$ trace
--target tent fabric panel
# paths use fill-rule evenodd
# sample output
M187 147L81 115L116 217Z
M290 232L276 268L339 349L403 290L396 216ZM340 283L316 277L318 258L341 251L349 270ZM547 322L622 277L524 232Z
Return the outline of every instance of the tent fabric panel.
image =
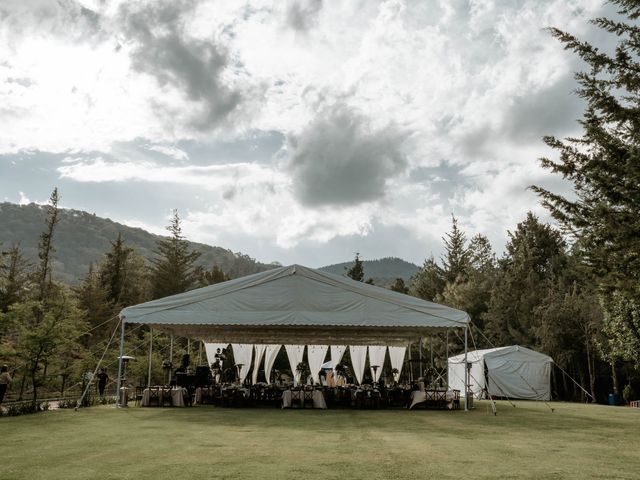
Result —
M336 326L371 327L441 328L451 326L438 319L429 321L420 313L413 311L401 311L387 308L381 305L376 314L372 314L366 319L363 314L350 312L330 312L332 313L309 311L268 311L264 310L246 311L201 310L203 311L169 310L157 312L151 317L124 318L127 323L142 323L155 326L160 325L214 325L263 326Z
M240 383L243 383L246 378L248 374L252 364L253 348L253 344L232 344L235 366L241 365L239 373L239 377Z
M506 396L512 398L540 400L547 400L551 399L550 384L550 377L552 358L539 352L516 345L467 352L468 358L472 365L470 383L470 390L479 398L483 393L484 387L490 396ZM449 374L449 382L453 389L464 385L464 354L450 357L448 362ZM485 366L487 371L486 378L484 370Z
M261 364L266 349L266 345L260 344L254 344L254 351L255 351L253 368L252 377L252 383L256 385L258 376L260 364ZM265 373L266 376L266 370Z
M472 364L469 373L469 390L475 397L480 398L485 387L484 364L483 358L478 355L470 355L477 352L468 352L468 362ZM464 355L451 357L448 362L448 378L449 388L460 391L462 396L466 396L464 389L465 368Z
M371 375L375 383L379 380L382 373L387 347L385 346L368 346L369 355L369 359ZM371 368L375 365L378 367L374 373L374 368Z
M551 362L531 362L517 358L503 357L495 358L485 357L485 362L487 366L489 379L488 386L488 391L491 395L522 399L539 400L550 400L551 396L550 387L550 380Z
M341 363L342 359L347 347L346 345L331 345L330 350L330 356L332 365L331 369L335 369L335 367Z
M278 354L282 346L278 344L270 344L266 345L265 358L265 375L267 383L271 383L270 375L274 364Z
M365 367L367 351L367 346L357 346L349 346L350 355L353 371L356 378L358 384L362 384Z
M323 363L326 356L327 351L329 347L326 345L307 345L307 352L308 362L314 384L320 384L320 379L319 374Z
M294 376L294 384L296 385L300 384L301 380L301 375L297 368L297 367L303 360L305 345L285 345L286 352L289 360L291 370Z
M126 308L122 310L121 315L127 323L166 324L196 323L209 324L263 324L346 325L448 327L468 325L469 317L465 312L353 280L300 266L293 265L233 280Z
M205 342L205 351L207 359L208 364L211 365L216 361L215 357L218 347L221 351L227 348L229 344L227 343L209 343ZM221 366L222 368L222 362L220 362Z
M405 356L406 352L406 346L388 346L390 361L392 369L397 369L398 373L394 374L394 381L398 383L402 370Z

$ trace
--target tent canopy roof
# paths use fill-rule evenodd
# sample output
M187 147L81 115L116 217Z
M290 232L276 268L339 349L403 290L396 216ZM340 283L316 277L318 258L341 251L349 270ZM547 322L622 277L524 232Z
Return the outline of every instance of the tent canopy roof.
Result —
M125 308L119 313L126 323L144 323L167 332L215 342L337 344L405 344L435 329L465 327L470 319L466 312L317 270L297 265L292 265L271 270Z
M552 363L553 359L546 355L519 345L514 345L510 346L498 347L494 348L470 351L467 354L468 362L478 362L486 358L494 358L510 356L517 356L529 362ZM449 363L464 363L464 354L460 354L449 358Z

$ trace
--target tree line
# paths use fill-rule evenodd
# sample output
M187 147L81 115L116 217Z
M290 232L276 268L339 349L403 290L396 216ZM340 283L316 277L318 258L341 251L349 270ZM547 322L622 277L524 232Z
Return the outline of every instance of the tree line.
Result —
M541 186L531 186L557 222L557 227L545 224L530 212L509 234L503 255L498 259L485 235L466 236L453 217L451 229L443 238L444 254L441 259L428 258L408 286L399 278L391 289L467 311L473 320L472 343L477 349L518 343L551 355L561 370L554 370L553 389L557 398L584 399L584 392L570 380L575 377L593 398L602 399L607 392L620 392L620 377L629 382L640 369L640 186L640 3L636 0L614 0L619 12L618 19L598 18L592 23L617 39L616 49L610 54L565 32L553 28L549 32L584 61L586 71L576 73L577 94L586 101L581 137L564 139L545 137L544 142L557 152L557 158L543 158L540 165L573 184L572 196L564 196ZM191 250L183 236L177 212L168 227L169 237L159 239L150 264L118 235L101 262L91 267L78 287L65 286L52 280L56 225L58 221L58 192L54 189L48 205L46 220L38 246L38 262L27 263L18 245L11 245L0 259L0 357L16 368L17 397L29 394L35 403L41 389L63 393L70 386L87 380L82 374L93 369L117 329L117 313L126 306L223 281L229 276L214 264L208 269L194 264L200 253ZM127 344L142 357L152 331L142 326L128 326ZM167 338L157 335L153 341L153 377L162 377L162 358L166 358ZM355 280L364 281L362 263L358 254L347 274ZM437 339L432 345L440 359L445 351L454 352L455 338L447 343ZM146 376L144 361L131 366L130 375L141 380ZM188 340L177 343L177 355L191 352ZM118 359L115 350L105 357L105 364L114 365ZM427 354L414 348L412 355Z
M71 287L52 280L56 238L56 225L59 219L59 193L55 188L47 206L46 219L38 246L38 263L31 263L25 259L19 244L12 245L0 256L0 358L11 366L14 374L13 394L18 399L30 398L35 406L39 398L63 396L70 386L84 386L89 380L86 372L92 372L101 356L107 352L102 364L111 366L114 373L117 368L117 340L118 312L127 306L228 280L229 276L215 264L208 269L195 263L201 254L191 248L182 233L180 217L175 210L168 228L169 236L158 240L152 261L148 262L119 235L111 243L111 247L97 265L91 266L79 285ZM143 358L151 330L143 326L128 326L127 331L127 345L134 345L129 353ZM167 353L167 339L157 335L154 339L153 374L158 380L163 375L161 364ZM131 365L130 376L142 382L146 374L144 361ZM176 354L192 353L189 340L181 339L175 344Z

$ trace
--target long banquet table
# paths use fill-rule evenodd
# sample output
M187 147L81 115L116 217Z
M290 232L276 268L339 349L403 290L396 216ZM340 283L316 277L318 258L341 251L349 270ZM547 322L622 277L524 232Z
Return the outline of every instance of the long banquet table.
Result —
M459 392L452 390L427 390L422 391L418 390L411 392L411 403L408 409L411 409L415 406L421 403L427 403L434 404L443 408L447 408L450 410L457 408L455 400L459 400Z
M150 388L146 388L143 390L142 397L140 404L142 406L151 406L152 401L151 390L153 389L158 391L159 399L159 406L162 406L163 402L162 396L164 391L169 391L170 393L172 406L179 407L185 407L184 396L187 392L186 388L178 387L174 387L170 389L165 389L162 387L152 387Z
M322 391L318 390L309 391L301 390L285 390L282 395L282 408L291 408L294 401L299 401L303 405L305 398L305 394L311 394L313 403L313 408L322 409L328 409Z

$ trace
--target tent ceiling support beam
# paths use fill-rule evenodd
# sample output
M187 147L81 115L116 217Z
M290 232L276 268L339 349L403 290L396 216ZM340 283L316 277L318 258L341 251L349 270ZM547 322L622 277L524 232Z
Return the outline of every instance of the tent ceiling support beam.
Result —
M206 325L170 325L154 324L155 329L162 332L179 336L187 336L211 343L243 343L266 344L324 344L347 345L381 345L404 346L426 333L432 333L434 329L424 329L392 327L319 327L281 326L252 326Z

